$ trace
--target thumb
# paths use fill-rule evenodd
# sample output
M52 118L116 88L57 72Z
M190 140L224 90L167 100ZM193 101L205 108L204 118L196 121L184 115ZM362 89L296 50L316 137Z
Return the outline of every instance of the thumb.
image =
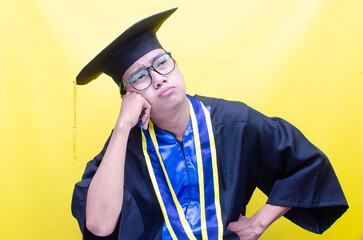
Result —
M240 223L242 221L247 218L248 217L246 217L242 215L240 215L238 220L230 223L229 224L227 227L227 229L233 231L237 230Z
M238 222L232 222L228 224L227 229L231 231L234 231L236 229L237 223Z

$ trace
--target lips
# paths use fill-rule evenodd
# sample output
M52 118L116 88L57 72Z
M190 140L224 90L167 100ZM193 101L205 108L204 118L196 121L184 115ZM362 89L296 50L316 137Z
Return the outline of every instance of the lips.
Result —
M161 97L167 96L170 95L173 91L174 93L174 87L168 87L168 88L161 90L161 94L158 96Z

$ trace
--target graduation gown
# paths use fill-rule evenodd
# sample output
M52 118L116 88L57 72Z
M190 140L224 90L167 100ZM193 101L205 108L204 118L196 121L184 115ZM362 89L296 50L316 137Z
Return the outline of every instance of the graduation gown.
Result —
M347 210L348 206L344 195L330 162L324 154L304 137L299 130L287 122L279 118L269 118L244 104L240 102L232 102L220 99L194 96L206 106L210 106L210 112L216 146L222 217L224 228L231 222L237 220L240 214L245 215L245 208L255 189L257 187L268 196L267 204L292 207L285 217L303 228L316 233L322 233L327 229ZM124 194L123 205L118 224L112 236L113 239L161 239L164 219L149 176L141 144L141 129L137 126L130 131L127 147L125 166ZM108 144L108 140L100 154L88 163L81 181L75 185L72 202L72 213L78 221L82 232L87 236L91 235L85 228L85 207L88 187L102 159ZM224 229L224 239L239 239L236 234Z

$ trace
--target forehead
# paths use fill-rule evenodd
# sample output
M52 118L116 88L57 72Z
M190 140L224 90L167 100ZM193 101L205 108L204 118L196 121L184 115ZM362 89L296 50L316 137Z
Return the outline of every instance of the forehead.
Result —
M126 80L131 74L140 69L143 68L147 67L152 64L152 63L155 59L156 58L166 52L162 49L155 49L147 53L132 64L126 71L123 76L123 80Z

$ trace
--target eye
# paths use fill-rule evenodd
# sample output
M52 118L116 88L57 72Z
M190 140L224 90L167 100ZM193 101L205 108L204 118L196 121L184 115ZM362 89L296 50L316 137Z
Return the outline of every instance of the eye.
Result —
M130 77L130 81L132 84L136 84L143 81L147 76L148 75L144 72L146 71L142 71L138 72L134 74Z
M164 55L160 57L153 63L155 64L153 64L155 68L157 68L161 67L166 64L170 57L168 56L170 55Z
M162 61L158 62L157 66L161 66L161 65L165 64L166 60L164 58Z

